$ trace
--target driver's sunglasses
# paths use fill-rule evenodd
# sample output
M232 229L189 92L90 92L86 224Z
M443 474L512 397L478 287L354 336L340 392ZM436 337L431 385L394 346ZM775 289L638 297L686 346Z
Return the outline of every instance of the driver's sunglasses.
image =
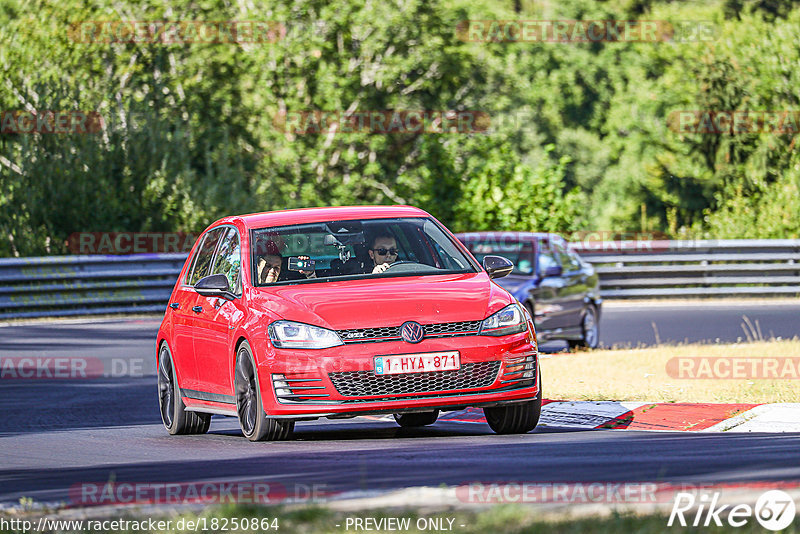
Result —
M375 252L382 256L390 255L394 255L394 256L398 255L398 250L395 248L385 249L387 248L379 248L375 249L371 249Z

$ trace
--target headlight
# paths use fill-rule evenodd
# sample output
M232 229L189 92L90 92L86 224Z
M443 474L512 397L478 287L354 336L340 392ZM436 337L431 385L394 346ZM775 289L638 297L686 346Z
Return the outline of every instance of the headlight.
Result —
M482 322L479 335L502 336L527 331L526 317L518 304L512 304L487 318Z
M281 320L271 323L268 329L270 338L275 347L281 348L323 349L343 344L337 333L331 330L302 323Z

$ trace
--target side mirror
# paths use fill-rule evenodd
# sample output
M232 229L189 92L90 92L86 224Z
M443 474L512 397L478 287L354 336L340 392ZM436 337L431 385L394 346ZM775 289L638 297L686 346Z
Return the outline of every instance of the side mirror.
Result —
M212 274L201 279L195 284L194 289L198 294L209 297L221 297L232 301L235 297L231 291L228 279L224 274Z
M562 275L563 271L562 266L551 266L546 268L543 274L543 278L552 277L558 277Z
M491 279L501 278L511 273L514 267L513 263L504 257L488 255L483 258L483 266Z

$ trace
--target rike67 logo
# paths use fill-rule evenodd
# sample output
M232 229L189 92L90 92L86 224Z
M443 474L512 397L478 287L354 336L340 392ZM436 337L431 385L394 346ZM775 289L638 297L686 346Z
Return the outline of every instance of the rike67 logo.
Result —
M671 527L675 522L684 527L690 525L686 520L691 521L691 526L696 527L700 526L707 527L713 523L721 528L726 521L730 527L741 527L745 525L754 517L759 524L766 529L773 531L779 531L788 527L794 520L796 513L796 508L793 498L786 492L779 490L769 490L759 497L754 507L746 504L740 504L733 506L729 504L719 505L720 492L708 493L702 493L698 496L692 493L677 493L667 525Z

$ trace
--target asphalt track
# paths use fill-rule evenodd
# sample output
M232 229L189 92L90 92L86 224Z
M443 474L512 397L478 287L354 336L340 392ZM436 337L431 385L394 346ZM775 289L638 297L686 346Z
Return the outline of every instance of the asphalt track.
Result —
M367 419L298 423L292 441L252 444L242 437L235 419L215 416L208 436L167 436L159 420L152 357L153 338L158 320L139 320L72 321L0 326L0 357L74 357L99 359L112 376L78 380L0 380L0 504L11 505L28 496L38 502L71 502L70 489L86 483L168 483L262 481L280 484L290 494L302 494L314 484L326 492L396 489L417 486L459 485L474 481L573 482L653 481L694 484L786 480L800 481L800 434L707 434L594 430L590 431L541 426L527 436L495 436L485 424L442 422L420 430L399 429L394 423ZM601 320L603 345L646 345L655 342L654 321L662 342L704 341L745 339L742 315L759 324L765 336L793 337L799 333L800 304L787 303L764 305L735 303L708 305L608 306Z

